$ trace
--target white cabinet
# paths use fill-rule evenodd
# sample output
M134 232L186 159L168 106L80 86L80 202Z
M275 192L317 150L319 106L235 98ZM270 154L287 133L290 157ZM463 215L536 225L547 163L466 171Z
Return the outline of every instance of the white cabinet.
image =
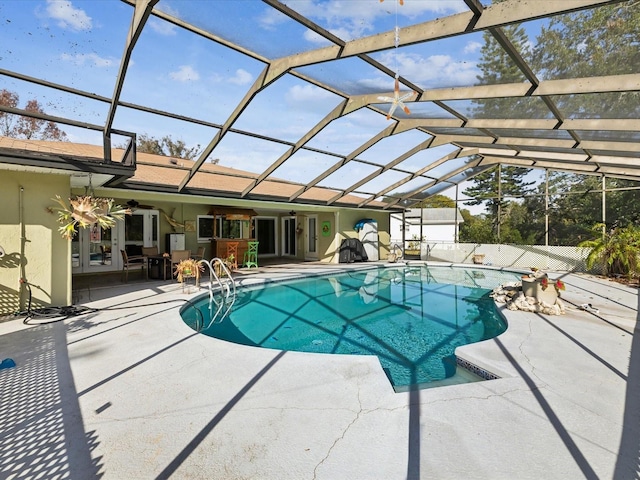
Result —
M175 250L185 250L185 233L172 233L170 234L166 234L166 248L169 253L173 252Z

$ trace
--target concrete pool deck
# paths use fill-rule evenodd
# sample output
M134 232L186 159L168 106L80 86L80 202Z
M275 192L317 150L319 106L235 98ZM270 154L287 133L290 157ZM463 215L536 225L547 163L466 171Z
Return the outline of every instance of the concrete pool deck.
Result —
M375 357L307 354L235 345L192 332L179 318L178 311L187 299L204 292L184 293L179 284L157 281L78 290L74 304L95 310L60 322L28 327L19 318L0 323L0 359L12 358L18 366L0 370L0 478L143 479L370 479L637 479L640 461L640 337L638 333L638 289L591 276L554 273L567 284L563 297L568 308L564 316L548 316L502 309L510 328L498 338L460 348L457 354L503 378L395 394ZM273 267L237 277L240 282L346 268L342 265L295 264ZM600 310L597 314L575 308L587 302Z

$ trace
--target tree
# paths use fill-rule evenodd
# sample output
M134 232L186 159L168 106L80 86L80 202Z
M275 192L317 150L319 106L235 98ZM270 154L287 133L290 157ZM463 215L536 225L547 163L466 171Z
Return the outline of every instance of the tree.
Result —
M504 199L506 197L521 197L529 191L529 186L536 182L527 182L524 177L529 173L528 169L518 167L498 166L472 177L472 185L463 191L463 194L473 198L465 202L466 205L485 205L488 217L493 223L494 241L501 241L502 238L498 239L498 226L502 237L503 225L508 218L509 206L511 202Z
M436 194L414 205L413 204L413 208L456 208L456 202L451 198L441 194Z
M201 150L200 145L196 145L196 147L188 148L183 140L173 140L168 134L160 139L144 134L137 136L137 151L141 152L173 157L176 158L193 159L199 155ZM216 161L212 163L218 163Z
M524 178L530 171L526 168L505 166L491 169L481 173L472 178L472 185L462 192L473 199L464 203L468 205L485 205L489 218L492 222L493 240L502 241L504 231L503 224L507 218L506 214L510 211L509 202L504 200L504 196L523 196L534 182L526 182ZM522 71L508 55L496 39L488 30L483 35L484 41L478 66L481 72L478 78L478 84L492 84L522 82L525 78ZM515 112L520 118L535 117L534 104L527 98L496 98L474 100L473 118L505 118L508 112ZM530 58L529 40L523 27L518 25L510 25L502 28L503 33L525 60ZM509 236L515 241L517 236L513 228Z
M59 128L55 122L45 120L38 118L13 114L2 111L0 111L0 135L15 138L34 139L60 141L67 141L67 134ZM18 108L19 102L19 95L2 88L0 91L0 105L11 108ZM43 109L37 100L33 99L27 102L24 110L31 113L41 114L45 113Z
M13 133L14 128L13 123L15 116L0 110L0 135L8 137L14 136ZM17 108L18 106L19 98L17 94L4 89L0 90L0 105L11 108Z
M591 226L602 219L601 177L587 176L565 173L551 173L549 177L549 190L550 194L549 203L549 243L560 245L576 245L580 242L590 237Z
M472 215L468 209L462 209L461 212L464 222L460 224L459 231L459 241L465 243L492 243L494 239L492 228L492 221L485 215L480 215L476 216Z
M575 245L591 237L591 225L603 221L602 208L602 177L591 175L580 175L561 172L549 172L549 245ZM607 177L606 182L605 204L606 208L605 217L608 228L621 227L640 223L640 205L637 201L638 183L633 181ZM529 221L520 227L524 231L531 229L536 232L534 243L544 242L545 212L545 199L546 185L543 183L537 186L537 195L525 199L524 204L528 212Z
M640 225L640 202L638 202L638 188L640 185L636 182L629 180L611 178L607 178L606 183L607 189L618 188L631 188L630 190L608 191L606 199L606 218L611 219L619 226L624 227L631 225ZM612 223L608 220L608 224Z
M526 33L519 25L500 28L540 80L586 77L636 73L640 58L638 43L640 36L640 0L618 2L600 7L552 17L537 38L533 49L529 48ZM590 226L602 220L602 177L555 172L549 175L549 244L576 245L589 237ZM523 242L540 243L545 240L545 184L538 185L537 196L524 198L521 208L497 198L497 181L494 171L481 173L472 180L474 186L462 192L475 198L468 205L486 204L488 218L461 227L461 240L473 230L479 235L486 233L486 222L491 220L494 233L500 225L502 240L515 241L518 234ZM604 117L613 118L632 118L640 114L640 92L615 92L580 95L555 95L551 99L565 117L582 118ZM479 64L481 74L478 78L479 84L494 84L523 81L524 75L505 53L491 33L483 33L485 42ZM509 111L519 118L547 118L550 113L543 103L529 98L476 99L473 112L474 118L504 118ZM637 201L637 190L607 191L605 216L608 228L629 226L640 222L640 208ZM503 196L528 193L527 185L515 186L510 193L511 182L507 173L500 181ZM607 189L636 186L637 182L607 178ZM633 132L620 132L604 140L619 141L636 141ZM597 132L573 132L583 139L602 138Z
M640 49L637 42L640 37L640 2L636 1L623 2L569 14L552 17L548 27L542 29L533 53L532 64L535 71L540 72L541 79L561 79L636 73L640 58ZM640 111L640 94L636 92L613 93L593 95L566 95L554 97L555 102L561 110L572 116L602 115L612 118L622 118L630 116L637 116Z
M537 243L535 225L532 228L530 214L525 205L521 202L509 201L506 207L503 211L501 233L501 242L511 244L528 245Z
M477 65L481 73L477 78L479 85L493 85L525 82L527 78L522 70L502 46L491 31L483 31L484 44L481 48L481 56ZM514 98L490 98L473 100L474 107L472 113L474 118L481 118L502 119L511 117L522 118L544 118L550 112L543 102L527 97L518 97ZM525 63L530 63L532 58L531 42L524 28L519 25L508 25L500 28L501 32L511 44ZM493 0L494 5L505 0Z

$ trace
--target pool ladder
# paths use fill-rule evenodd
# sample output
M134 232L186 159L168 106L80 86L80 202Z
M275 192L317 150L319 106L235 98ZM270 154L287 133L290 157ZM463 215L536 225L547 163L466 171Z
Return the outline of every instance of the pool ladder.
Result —
M201 328L196 328L197 332L205 329L216 323L222 322L229 313L236 299L236 284L226 264L222 259L216 257L208 261L203 259L198 263L207 264L210 273L209 292L209 314L210 320L205 328L203 320L201 324ZM224 274L228 277L228 281L223 282L220 277ZM221 275L216 274L216 265L219 265ZM214 290L214 282L217 284L218 288ZM220 298L217 298L215 293L220 293ZM214 304L216 307L215 314L213 311Z

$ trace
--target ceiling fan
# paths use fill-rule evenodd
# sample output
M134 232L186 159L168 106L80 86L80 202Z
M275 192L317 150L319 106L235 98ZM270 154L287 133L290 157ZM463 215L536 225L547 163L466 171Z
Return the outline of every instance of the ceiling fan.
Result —
M126 203L129 208L133 211L140 209L146 210L155 209L155 207L151 205L144 205L140 204L137 200L131 199Z

